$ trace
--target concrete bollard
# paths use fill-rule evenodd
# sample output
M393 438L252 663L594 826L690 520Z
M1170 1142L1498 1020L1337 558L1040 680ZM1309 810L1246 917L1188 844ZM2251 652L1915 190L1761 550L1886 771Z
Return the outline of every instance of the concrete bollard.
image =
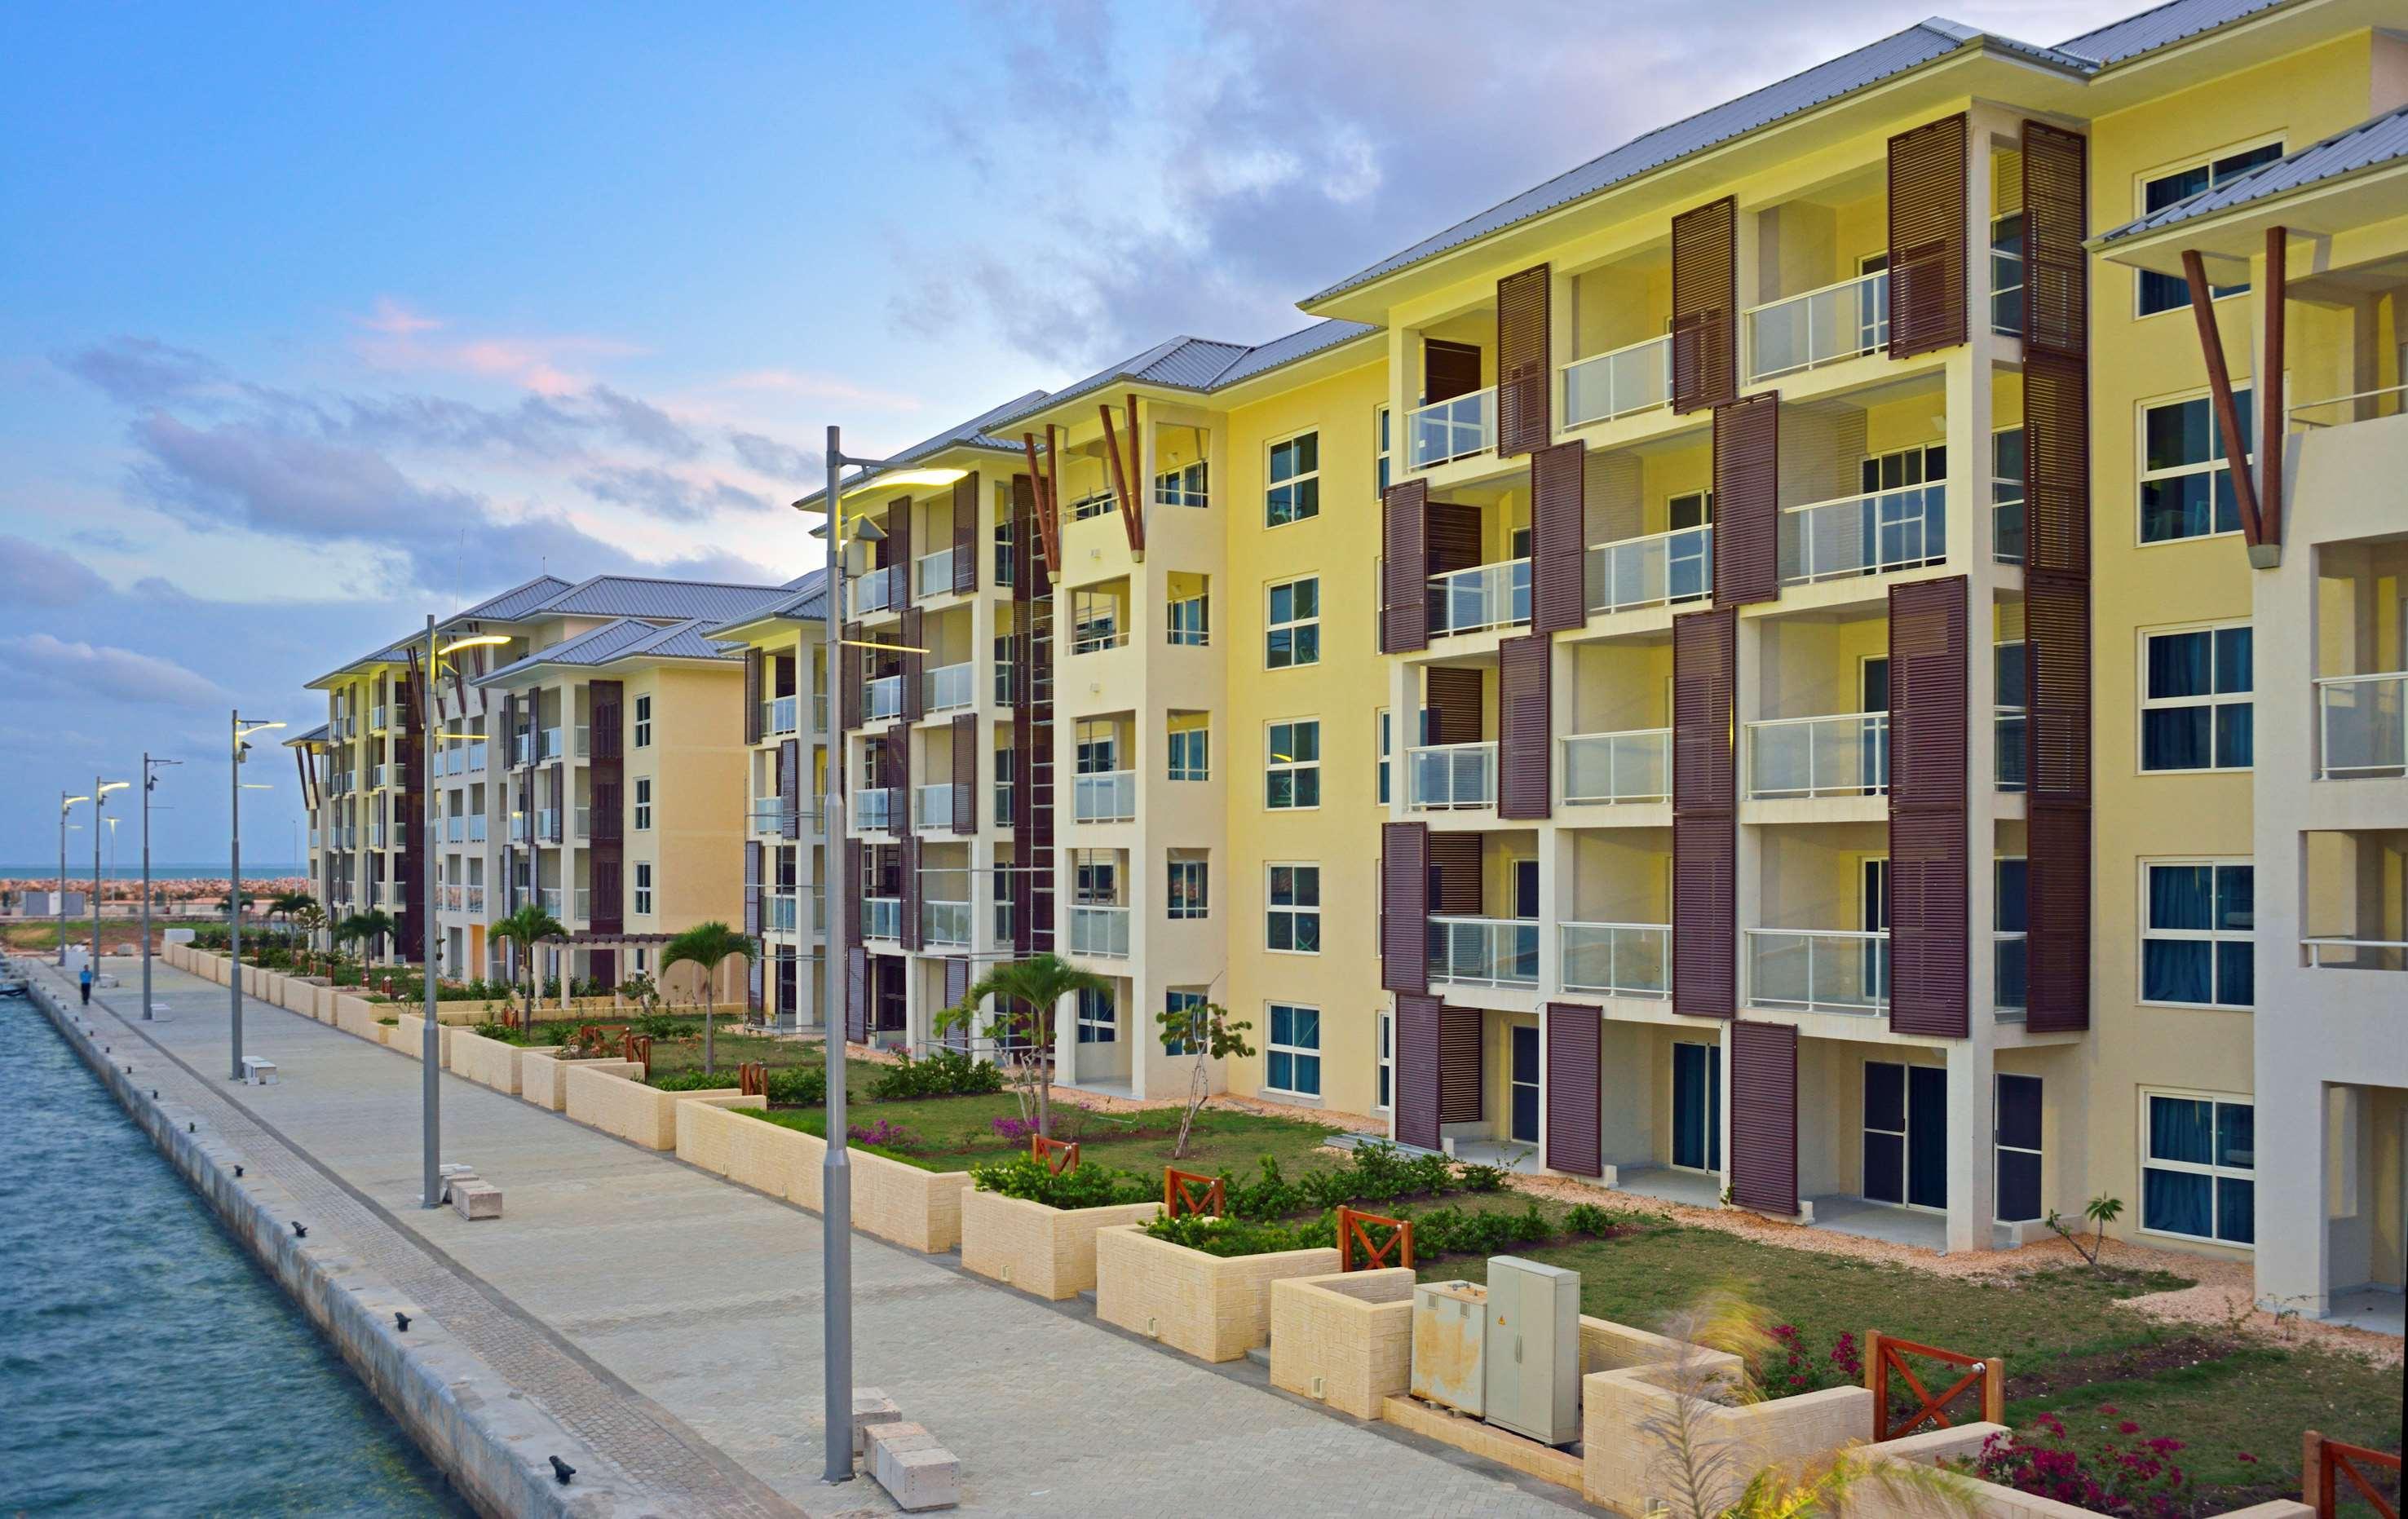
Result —
M874 1425L867 1428L871 1474L899 1507L908 1512L952 1507L960 1501L958 1459L922 1426L908 1422Z
M854 1457L858 1459L866 1453L866 1430L872 1426L902 1422L897 1405L880 1389L872 1387L857 1387L854 1392L852 1447Z
M502 1216L503 1195L501 1189L489 1183L472 1179L463 1180L455 1179L449 1186L449 1195L455 1211L463 1219L473 1221Z

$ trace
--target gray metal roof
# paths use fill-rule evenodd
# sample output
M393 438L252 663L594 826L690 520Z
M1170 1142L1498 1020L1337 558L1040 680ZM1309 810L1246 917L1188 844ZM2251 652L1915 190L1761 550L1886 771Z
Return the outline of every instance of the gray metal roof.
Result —
M713 637L723 637L732 628L771 619L814 622L824 621L826 609L826 572L824 567L809 572L789 584L785 592L741 614L707 626L703 631Z
M1339 345L1383 330L1375 325L1336 319L1321 321L1299 330L1249 349L1217 376L1210 388L1215 390L1226 389L1286 364L1297 361Z
M1033 408L1047 394L1039 389L1025 394L887 457L891 463L909 463L960 446L1001 451L1016 451L1020 445L1004 438L986 436L986 429L1010 415ZM824 487L801 496L795 504L798 508L819 503L825 494ZM860 475L846 476L843 488L850 489Z
M665 626L633 618L618 618L519 659L477 680L480 686L495 684L543 666L595 667L636 657L722 660L730 656L708 637L709 621L691 617Z
M2107 244L2211 216L2305 187L2408 157L2408 107L2401 107L2279 159L2261 165L2224 182L2100 235L2096 241Z
M646 618L725 618L759 604L781 588L776 585L666 580L606 574L589 579L542 602L527 615L587 615Z
M313 728L287 738L284 742L286 747L297 747L322 741L328 737L332 724L328 723L320 724Z
M480 620L512 621L540 607L552 597L572 588L571 582L545 574L488 598L456 614L446 622Z
M1212 392L1333 346L1381 330L1369 324L1334 319L1322 321L1258 346L1182 337L1174 337L1053 393L1039 394L998 421L1006 423L1119 383L1140 383L1203 393Z
M2117 64L2243 19L2279 7L2290 0L2171 0L2167 3L2058 44L2058 49L2101 66Z

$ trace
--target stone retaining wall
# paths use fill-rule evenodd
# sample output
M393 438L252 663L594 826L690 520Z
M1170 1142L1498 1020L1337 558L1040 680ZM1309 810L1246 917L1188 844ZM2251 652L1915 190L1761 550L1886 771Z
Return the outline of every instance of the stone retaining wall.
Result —
M821 1163L824 1153L824 1141L796 1130L748 1116L745 1111L765 1109L767 1097L710 1097L679 1106L677 1116L679 1158L764 1194L815 1209L819 1206Z
M1096 1235L1106 1226L1146 1224L1162 1211L1157 1202L1067 1210L981 1191L972 1186L960 1197L960 1254L964 1268L1051 1300L1065 1300L1096 1287Z
M1341 1261L1336 1248L1321 1248L1224 1258L1150 1238L1138 1225L1106 1227L1096 1235L1096 1311L1099 1318L1211 1362L1233 1361L1269 1339L1269 1286L1278 1279L1335 1274Z
M674 1151L678 1145L677 1109L681 1100L701 1096L725 1096L740 1095L736 1087L692 1092L665 1092L641 1083L642 1065L621 1061L580 1061L567 1064L564 1080L565 1111L571 1119L654 1150Z
M935 1172L854 1148L848 1151L853 1176L853 1226L878 1237L927 1254L952 1251L960 1243L962 1198L970 1186L968 1171Z
M522 1047L502 1040L484 1038L464 1029L448 1034L447 1067L462 1077L508 1095L519 1096Z
M1411 1317L1415 1271L1401 1267L1346 1273L1297 1277L1273 1282L1270 1290L1270 1380L1275 1387L1318 1400L1359 1419L1380 1419L1385 1398L1411 1390Z
M1922 1433L1863 1448L1868 1456L1920 1465L1974 1457L1989 1436L2006 1432L2006 1426L1975 1423ZM1877 1480L1862 1483L1850 1490L1845 1508L1850 1519L1924 1519L1941 1510L1921 1489L1904 1484L1885 1485ZM2011 1519L2094 1519L2092 1511L1968 1478L1974 1512L1984 1516L2001 1515ZM2294 1499L2278 1499L2227 1512L2221 1519L2314 1519L2315 1509Z
M1677 1387L1685 1376L1711 1377L1712 1368L1700 1360L1684 1368L1656 1364L1592 1373L1584 1378L1581 1389L1585 1498L1628 1514L1645 1512L1648 1499L1675 1491L1674 1458L1660 1438L1648 1432L1674 1411ZM1701 1446L1728 1453L1728 1492L1720 1495L1717 1510L1734 1498L1747 1476L1766 1467L1788 1465L1820 1456L1862 1440L1871 1428L1872 1396L1868 1388L1853 1385L1738 1406L1711 1405L1694 1422L1695 1437Z

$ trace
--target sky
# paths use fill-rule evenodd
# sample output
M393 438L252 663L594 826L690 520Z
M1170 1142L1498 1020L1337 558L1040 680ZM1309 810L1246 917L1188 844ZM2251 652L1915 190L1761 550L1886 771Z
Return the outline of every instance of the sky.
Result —
M1186 0L671 6L98 6L19 0L0 15L0 866L56 859L59 793L132 775L144 750L179 760L155 793L154 859L225 857L228 713L311 726L325 709L305 682L480 596L546 571L574 580L609 570L776 584L819 561L791 500L816 482L828 423L858 452L900 448L1032 388L1051 388L1176 334L1258 342L1306 323L1293 303L1322 286L1637 135L1921 20L1933 0L1806 6L1754 0L1642 6L1523 0L1466 9L1459 0ZM2139 7L2122 0L1956 5L1952 20L2053 44ZM290 761L263 750L243 808L248 858L294 859L301 807ZM123 812L115 857L139 858Z

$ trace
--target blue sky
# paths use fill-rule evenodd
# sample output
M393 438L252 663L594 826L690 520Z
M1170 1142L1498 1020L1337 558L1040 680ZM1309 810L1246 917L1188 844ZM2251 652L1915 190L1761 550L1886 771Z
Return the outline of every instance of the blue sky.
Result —
M130 771L144 747L181 758L154 823L160 859L222 855L227 708L304 723L323 714L301 682L471 597L537 574L627 569L775 582L817 562L789 499L810 481L827 423L867 449L903 445L1029 388L1052 385L1176 333L1257 341L1301 324L1297 296L1631 136L1922 18L1931 0L1821 7L1753 0L1649 8L1544 0L1478 10L1424 0L965 3L952 5L362 7L12 5L0 28L0 864L54 857L56 791ZM2138 7L2090 0L1954 7L1953 18L2051 43ZM286 855L298 805L280 755L245 810L253 858Z

